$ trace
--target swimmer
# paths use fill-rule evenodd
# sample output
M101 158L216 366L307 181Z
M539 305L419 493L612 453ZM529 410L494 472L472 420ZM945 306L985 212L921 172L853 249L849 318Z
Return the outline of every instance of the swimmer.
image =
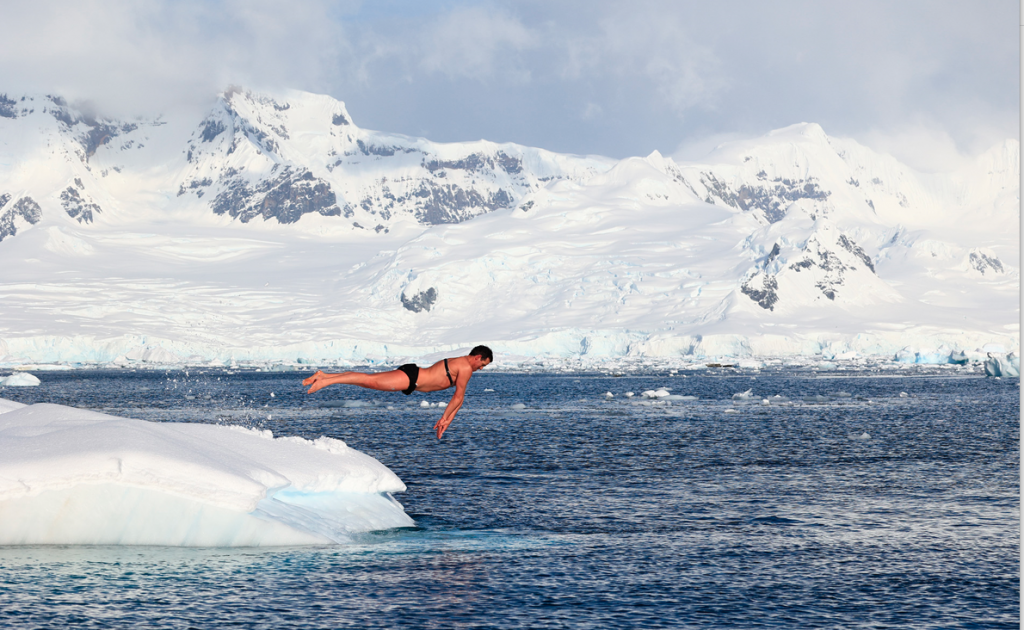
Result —
M462 406L467 385L474 372L490 364L493 359L493 352L486 346L475 346L467 356L441 360L426 368L420 368L414 364L405 364L395 370L378 373L345 372L330 374L319 371L302 382L309 387L309 395L333 384L350 384L381 391L400 391L409 396L413 391L430 392L442 390L454 386L455 391L442 416L434 426L439 440Z

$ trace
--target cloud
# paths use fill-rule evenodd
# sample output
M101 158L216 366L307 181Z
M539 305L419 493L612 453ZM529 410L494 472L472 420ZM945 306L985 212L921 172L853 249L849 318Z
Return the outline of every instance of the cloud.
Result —
M691 137L682 142L670 155L677 163L692 162L699 163L719 146L726 143L746 139L752 136L734 132L727 133L716 133Z
M624 9L617 4L598 11L601 17L594 26L563 41L555 40L553 47L562 54L561 76L575 80L634 81L639 78L666 105L681 116L690 108L712 106L727 83L721 75L719 59L711 49L696 42L688 33L689 29L680 15L666 12L637 10L636 4Z
M201 101L207 102L230 83L268 86L289 83L312 83L324 70L325 62L335 55L344 31L322 17L333 4L316 0L286 6L280 3L231 1L205 2L190 0L163 2L155 0L85 0L68 2L24 3L7 2L4 7L5 41L0 50L1 90L58 93L70 99L90 99L103 111L123 114L160 112Z
M816 0L635 0L627 4L612 0L464 0L367 2L335 0L309 0L288 4L263 0L55 0L39 4L0 0L5 26L0 56L0 93L40 92L93 101L102 114L129 115L204 108L230 83L268 90L291 88L326 93L346 101L358 125L449 141L483 138L541 146L558 151L622 156L674 151L705 138L758 135L800 121L818 122L831 134L872 141L910 156L894 138L919 147L920 165L937 155L972 154L1019 132L1019 4L1014 0L917 0L823 3Z
M449 13L438 16L424 27L416 41L418 48L415 53L420 65L426 72L485 81L500 73L504 73L504 78L524 83L529 80L529 71L520 64L508 61L510 57L515 58L519 52L535 47L539 44L537 33L526 27L515 17L502 11L487 10L481 7L457 8Z
M888 154L918 171L936 173L952 172L963 168L971 162L971 156L963 153L947 130L921 122L896 129L883 130L878 129L867 131L858 141L877 152Z

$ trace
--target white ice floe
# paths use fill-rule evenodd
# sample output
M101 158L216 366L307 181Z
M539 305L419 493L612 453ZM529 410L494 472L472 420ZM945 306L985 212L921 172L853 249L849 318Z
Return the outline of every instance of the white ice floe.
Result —
M511 405L511 409L516 410L522 410L526 409L526 405L522 403L516 403Z
M661 388L657 390L648 390L643 392L642 397L654 399L667 397L671 395L669 391L665 388Z
M152 423L51 404L23 405L0 399L0 545L51 544L98 544L188 546L273 546L349 542L355 533L409 526L415 524L389 493L405 491L405 485L391 470L373 458L348 447L342 441L324 437L311 441L296 437L274 438L269 431L201 424Z
M732 397L733 400L749 400L755 397L752 393L751 388L743 392L734 394Z
M0 386L9 387L16 387L39 386L41 382L38 378L31 374L22 372L19 372L0 379Z

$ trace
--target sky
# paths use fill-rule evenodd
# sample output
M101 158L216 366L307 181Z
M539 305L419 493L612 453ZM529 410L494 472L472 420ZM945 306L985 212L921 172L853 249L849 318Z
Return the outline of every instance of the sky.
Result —
M0 93L58 93L73 102L86 102L107 116L202 114L230 84L266 91L296 89L328 94L343 101L359 127L424 137L443 142L484 139L540 147L559 152L623 158L658 151L681 160L697 160L721 141L760 135L797 122L819 122L829 135L853 138L923 171L947 171L1005 138L1019 138L1020 14L1018 0L716 0L630 0L472 0L430 2L423 0L306 0L290 3L255 0L90 0L25 2L0 0L5 44L0 49Z

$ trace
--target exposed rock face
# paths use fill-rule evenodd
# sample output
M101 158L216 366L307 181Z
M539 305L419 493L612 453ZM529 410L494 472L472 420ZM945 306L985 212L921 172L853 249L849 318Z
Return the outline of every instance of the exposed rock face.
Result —
M843 248L851 253L864 263L865 266L873 273L875 273L875 267L870 257L865 253L863 249L846 236L841 234L839 237L838 242Z
M18 107L18 102L10 98L5 94L0 94L0 117L11 118L11 119L18 118L20 114Z
M769 310L774 310L774 305L778 302L779 298L777 293L778 287L778 283L776 279L773 275L765 274L760 274L760 278L756 277L745 283L741 287L741 291L755 302L762 308ZM760 287L757 286L756 278L760 280Z
M829 222L817 226L816 230L802 245L783 247L776 241L762 263L750 270L748 279L741 283L740 291L764 309L772 311L781 306L792 307L809 293L817 292L832 303L844 296L849 298L851 277L857 293L878 282L873 261L849 236L840 232Z
M17 231L16 219L20 218L31 224L37 224L42 216L41 208L34 200L28 197L23 197L9 207L6 207L11 198L10 194L5 193L0 196L0 241L7 237L16 235Z
M63 98L51 96L48 112L69 131L74 130L81 130L76 139L81 146L80 159L86 163L96 152L98 148L110 142L116 137L133 132L139 128L139 123L128 123L112 120L98 119L93 116L81 113L71 108Z
M487 199L476 190L466 190L452 184L432 185L428 183L415 193L415 196L425 200L417 208L416 216L421 222L429 224L458 223L474 216L501 208L508 208L514 205L514 200L508 192L500 189L491 193Z
M762 183L755 185L742 184L734 190L710 172L701 174L700 182L708 191L705 201L709 203L720 203L746 211L758 211L768 223L776 223L785 217L788 206L801 199L826 201L831 193L821 189L814 177L796 180L778 177L769 180L764 171L757 173L757 180Z
M202 198L213 212L249 221L258 218L292 224L308 213L336 217L354 228L386 233L397 220L429 225L457 223L498 210L516 207L521 199L551 180L595 174L598 170L595 159L558 156L538 149L482 142L442 145L420 139L363 130L354 125L341 103L328 97L298 95L284 103L252 92L229 90L215 109L194 131L185 153L191 166L178 185L178 196ZM334 112L325 120L323 111Z
M996 257L990 256L979 250L974 250L969 253L968 259L971 266L973 268L983 275L987 273L1004 273L1004 268L1000 260Z
M289 166L283 168L276 178L260 182L254 186L250 186L236 173L229 173L222 180L225 189L210 203L215 214L226 214L245 223L257 217L265 219L275 218L281 223L295 223L306 213L316 213L326 216L337 216L341 214L335 194L327 183L314 177L309 170L295 171Z
M94 203L78 191L84 188L80 180L76 179L75 186L70 186L60 193L60 197L61 203L67 213L70 217L74 218L80 223L91 223L94 219L94 213L97 214L102 211L99 205Z
M404 308L415 313L429 311L436 301L438 294L435 288L431 287L423 291L415 294L408 298L403 291L401 295L401 302Z

